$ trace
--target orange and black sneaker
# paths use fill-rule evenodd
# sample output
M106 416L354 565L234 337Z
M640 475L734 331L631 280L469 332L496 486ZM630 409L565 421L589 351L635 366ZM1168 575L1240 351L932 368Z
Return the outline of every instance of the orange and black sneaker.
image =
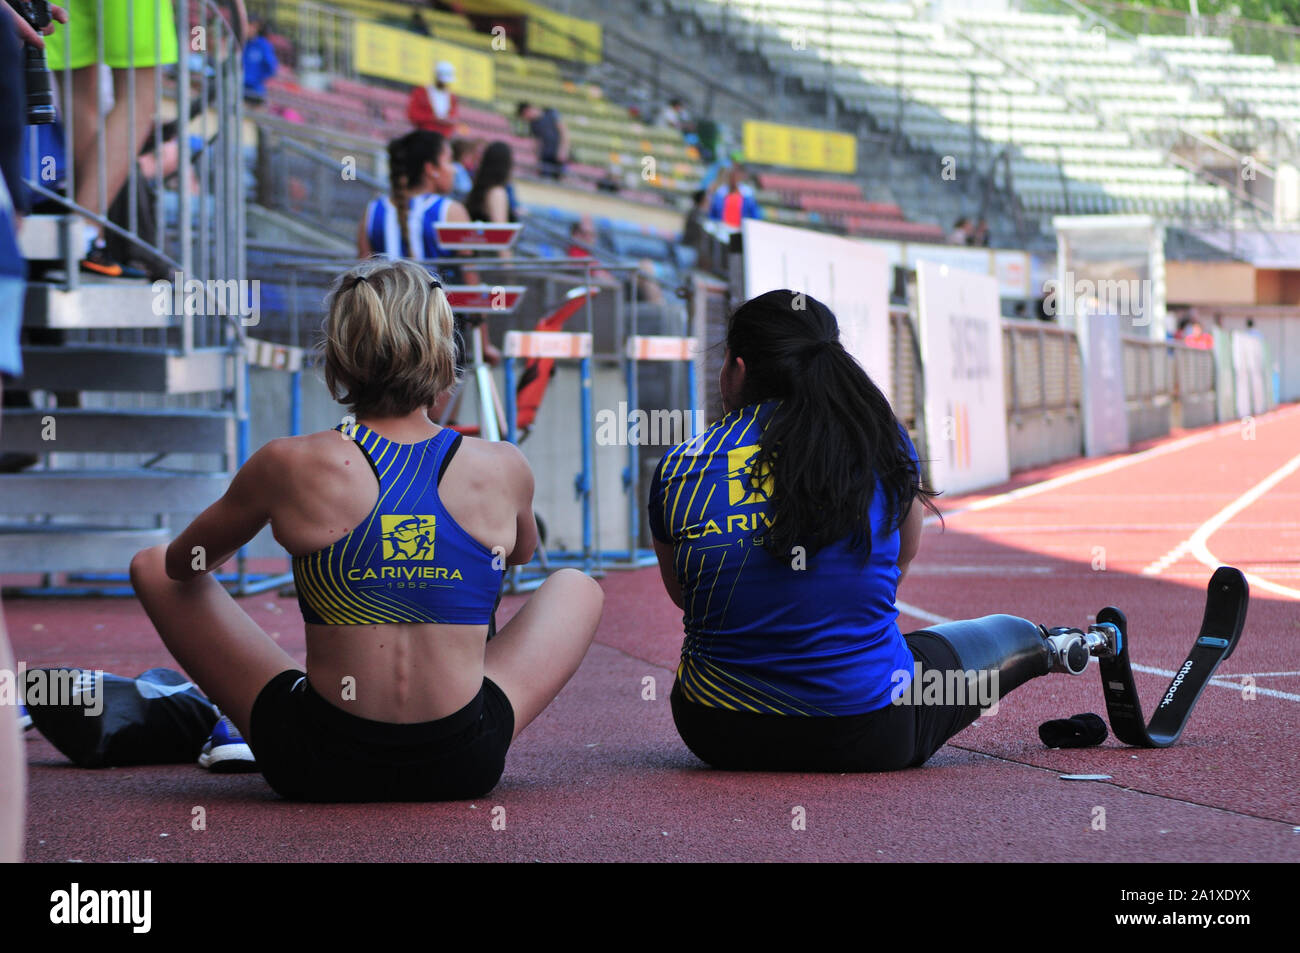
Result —
M83 272L87 272L107 277L120 277L124 274L122 266L111 257L102 243L96 243L85 257L80 261L80 267Z

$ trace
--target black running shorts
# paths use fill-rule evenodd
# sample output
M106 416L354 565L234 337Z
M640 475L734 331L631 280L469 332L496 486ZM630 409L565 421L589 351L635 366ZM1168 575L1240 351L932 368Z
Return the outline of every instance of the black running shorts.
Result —
M514 713L508 698L494 682L485 678L480 692L463 709L436 721L411 724L392 724L361 718L332 705L316 693L302 671L288 670L274 677L257 697L251 712L249 745L268 784L283 798L308 801L432 801L473 799L489 793L499 781L514 728Z
M675 682L670 703L680 737L695 755L716 769L825 772L875 772L920 766L951 737L974 721L980 712L971 706L890 704L875 711L852 716L810 717L751 713L704 706L688 701ZM907 635L905 640L923 671L961 669L958 658L946 641L926 631Z

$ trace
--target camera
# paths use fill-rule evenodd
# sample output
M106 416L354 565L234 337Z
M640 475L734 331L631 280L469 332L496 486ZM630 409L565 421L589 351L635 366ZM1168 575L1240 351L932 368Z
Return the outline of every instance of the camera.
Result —
M27 94L26 120L29 125L48 124L55 122L56 114L50 73L45 58L44 50L25 44L25 78ZM49 25L52 19L48 0L10 0L10 5L39 33Z

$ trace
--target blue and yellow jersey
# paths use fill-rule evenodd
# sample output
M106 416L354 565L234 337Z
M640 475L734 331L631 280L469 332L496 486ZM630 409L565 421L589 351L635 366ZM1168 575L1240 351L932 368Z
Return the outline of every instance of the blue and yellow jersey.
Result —
M436 488L461 436L446 428L428 440L414 444L395 444L359 423L335 428L357 442L379 481L379 494L374 508L351 533L326 548L291 561L304 621L315 624L348 625L403 623L487 624L492 616L504 576L504 562L461 528L441 503Z
M897 670L911 675L914 660L898 629L896 603L900 535L884 527L885 495L878 488L871 506L872 541L868 560L842 540L811 556L797 551L779 559L761 546L762 530L770 524L771 477L750 479L766 420L776 404L766 402L734 411L691 441L669 450L657 469L649 499L649 523L655 538L674 547L674 568L684 596L684 643L677 678L686 699L701 705L766 714L837 716L865 713L887 706ZM915 450L903 431L903 440L915 460Z

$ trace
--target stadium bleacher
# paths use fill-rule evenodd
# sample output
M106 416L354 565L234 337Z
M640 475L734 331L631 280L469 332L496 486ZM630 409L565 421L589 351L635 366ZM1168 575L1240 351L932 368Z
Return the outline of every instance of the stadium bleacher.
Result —
M972 160L972 123L985 149L1011 148L1013 188L1030 211L1144 212L1212 217L1228 213L1228 191L1169 161L1167 145L1179 131L1225 138L1249 129L1218 100L1204 96L1198 83L1215 85L1229 96L1259 95L1258 113L1280 119L1295 116L1300 104L1295 94L1298 72L1288 66L1257 88L1253 82L1278 67L1271 58L1235 54L1226 38L1183 44L1180 38L1148 37L1135 44L1086 27L1080 16L1000 10L960 10L933 20L921 20L911 4L809 0L667 0L675 13L697 17L706 29L722 32L778 70L816 88L831 83L838 98L865 110L918 145L967 163ZM1146 52L1158 48L1166 51L1165 61L1188 70L1183 77Z
M582 189L615 188L623 198L684 208L706 172L696 149L675 130L649 125L630 115L627 107L610 101L600 87L566 76L558 62L502 49L494 56L496 98L491 102L461 101L460 118L464 135L506 141L514 151L517 174L524 179L535 177L536 145L514 122L514 106L524 100L555 109L564 117L570 133L573 161L566 167L566 184ZM774 221L871 237L942 241L943 229L935 223L909 222L896 204L866 201L861 183L829 178L784 176L786 187L768 187L765 182L782 180L781 173L762 173L759 199ZM294 110L307 124L352 134L391 138L406 130L407 91L359 78L330 76L327 90L318 91L285 76L268 82L268 104L276 111ZM389 0L344 0L336 6L359 16L381 18L389 25L406 27L412 7ZM467 31L479 39L470 45L480 47L492 37L474 32L467 17L441 13L430 25L437 37L459 43ZM290 30L321 8L319 4L280 2L275 5L277 29ZM312 29L339 29L337 19L316 22ZM647 156L654 158L653 174L645 174Z

